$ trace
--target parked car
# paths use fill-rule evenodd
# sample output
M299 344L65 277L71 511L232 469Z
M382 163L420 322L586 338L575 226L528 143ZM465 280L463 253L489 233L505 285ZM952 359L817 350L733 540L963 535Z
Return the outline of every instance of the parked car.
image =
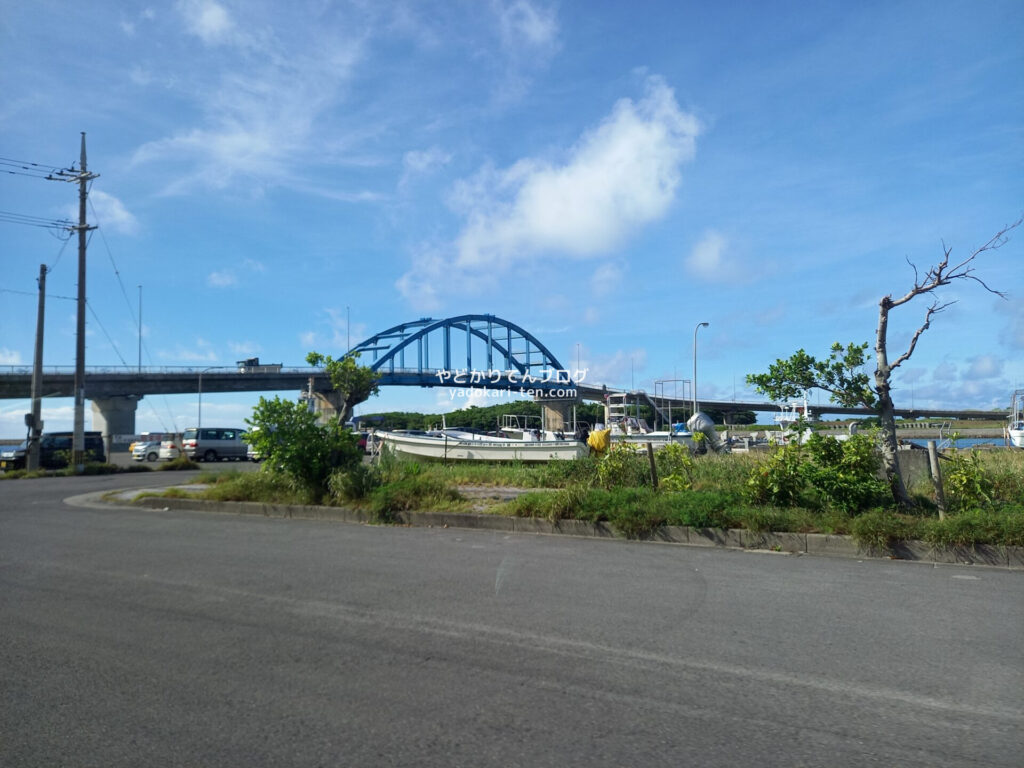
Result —
M134 443L131 453L132 459L136 461L142 461L155 462L159 457L160 448L162 443L159 441L152 441L148 442L138 442Z
M161 460L173 460L178 458L181 454L181 452L176 439L170 439L161 441L158 453L158 458Z
M60 469L68 466L71 459L73 432L42 433L39 446L39 467L46 469ZM26 468L28 443L26 441L13 449L0 453L0 470L8 471ZM101 432L85 432L85 463L105 462L106 458Z
M134 441L129 444L128 452L134 454L135 449L139 444L156 442L158 444L167 437L170 437L164 433L158 432L144 432L139 435L139 439Z
M241 439L246 430L238 428L187 428L183 434L181 447L186 456L195 461L243 460L247 458L247 444Z

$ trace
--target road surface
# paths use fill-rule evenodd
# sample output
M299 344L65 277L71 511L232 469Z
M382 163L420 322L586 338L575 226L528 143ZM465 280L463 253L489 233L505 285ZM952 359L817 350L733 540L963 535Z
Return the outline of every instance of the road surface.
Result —
M987 568L789 556L653 544L447 529L414 529L214 514L73 506L61 500L94 490L186 480L186 476L154 475L3 481L0 489L0 766L681 766L1019 766L1024 752L1024 573Z

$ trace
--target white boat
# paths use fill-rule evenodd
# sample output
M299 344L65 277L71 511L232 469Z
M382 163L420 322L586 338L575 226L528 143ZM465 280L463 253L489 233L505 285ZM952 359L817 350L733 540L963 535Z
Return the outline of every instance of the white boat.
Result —
M574 439L546 439L529 430L523 438L488 435L462 430L447 428L430 432L377 431L373 434L377 447L386 447L401 457L437 460L468 461L546 462L552 460L570 460L587 455L589 449L585 444Z
M649 442L655 450L670 444L678 444L690 449L694 448L693 433L682 423L672 424L670 430L652 430L644 419L629 413L628 393L607 394L605 404L605 425L597 424L594 429L610 429L609 437L613 443L624 443L640 447Z
M1024 390L1017 390L1012 394L1009 422L1006 428L1006 433L1007 443L1011 447L1024 449Z
M802 444L806 442L812 434L812 430L808 426L801 432L793 428L802 422L806 424L810 422L811 416L808 403L805 395L802 401L793 401L784 405L780 405L780 413L775 415L774 420L779 427L779 432L768 432L768 440L770 444L784 445L795 441Z

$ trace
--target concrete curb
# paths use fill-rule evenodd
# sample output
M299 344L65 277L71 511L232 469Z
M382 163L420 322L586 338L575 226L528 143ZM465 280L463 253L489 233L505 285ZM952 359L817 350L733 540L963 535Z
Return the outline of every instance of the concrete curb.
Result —
M743 529L720 529L665 526L642 536L637 540L693 546L775 552L800 555L885 559L947 564L978 565L1024 570L1024 547L989 545L940 549L921 541L907 541L895 544L891 553L862 550L851 536L776 532L756 532ZM594 538L627 539L607 523L576 520L553 521L476 513L400 512L395 515L396 524L417 527L460 528L531 534L560 535ZM276 505L253 502L219 502L185 498L146 497L135 501L125 498L111 503L155 509L173 509L284 518L323 520L362 524L374 522L368 512L337 507Z

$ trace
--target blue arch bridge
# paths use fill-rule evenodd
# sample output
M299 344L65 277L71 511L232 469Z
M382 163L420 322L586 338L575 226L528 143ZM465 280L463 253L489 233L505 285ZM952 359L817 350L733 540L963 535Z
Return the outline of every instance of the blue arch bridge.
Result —
M586 400L603 400L607 394L623 394L624 390L584 381L584 372L567 369L546 346L524 328L490 314L468 314L442 319L423 318L397 325L370 337L348 351L360 355L359 362L380 373L380 385L491 389L522 393L542 402L549 427L560 429L573 404ZM87 368L84 394L92 403L94 428L106 435L134 435L137 404L145 395L197 393L200 404L203 393L302 390L312 394L320 410L330 413L341 405L322 369L261 364L255 359L233 365L199 368ZM0 367L0 399L31 397L31 367ZM73 397L73 366L43 369L42 397ZM775 403L701 400L701 405L728 413L740 410L778 411ZM636 398L655 407L656 411L685 408L691 404L690 397L655 397L636 391ZM988 411L897 411L899 416L964 417L993 417ZM868 410L827 406L816 411L838 414L868 415Z

